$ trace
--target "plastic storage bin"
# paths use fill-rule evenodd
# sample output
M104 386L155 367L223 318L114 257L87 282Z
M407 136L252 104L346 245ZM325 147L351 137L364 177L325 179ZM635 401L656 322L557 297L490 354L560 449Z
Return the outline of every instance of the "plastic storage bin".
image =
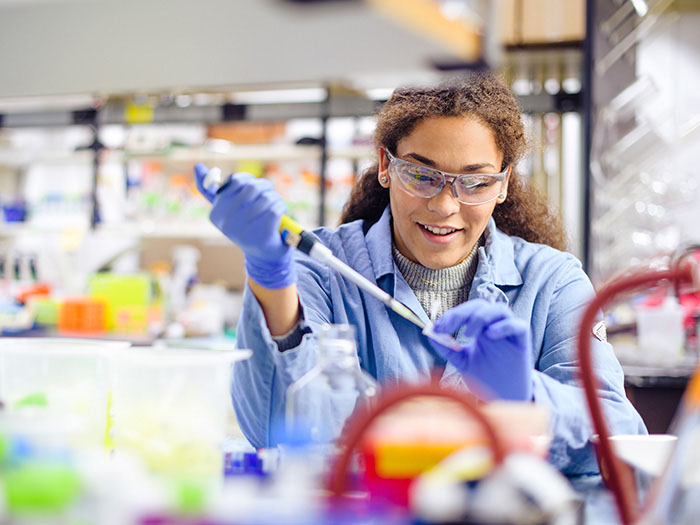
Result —
M76 335L84 334L90 337L95 337L105 332L107 328L106 319L106 307L104 301L85 298L75 298L66 300L58 306L57 327L59 332Z
M61 417L75 421L77 426L73 435L74 445L87 446L102 446L105 437L109 385L108 360L109 353L130 347L129 342L70 339L36 338L6 338L0 338L0 400L7 412L20 412L38 417Z
M250 351L237 350L227 352L161 348L135 348L115 354L112 360L112 435L116 454L131 453L140 457L152 472L168 477L213 480L222 479L223 467L222 445L226 437L226 426L230 395L232 362L250 357Z
M684 311L675 297L666 297L660 306L652 307L638 307L636 311L637 321L637 335L641 361L646 364L660 366L672 366L680 362L684 357L685 337L683 322Z

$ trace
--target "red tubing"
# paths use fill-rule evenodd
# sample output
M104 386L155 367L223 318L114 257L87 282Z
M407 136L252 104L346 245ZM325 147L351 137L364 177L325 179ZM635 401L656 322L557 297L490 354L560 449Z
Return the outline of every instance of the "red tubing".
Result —
M336 458L332 467L328 484L328 489L336 499L340 497L346 492L347 471L353 452L370 426L379 416L398 403L417 396L424 396L441 397L454 400L471 416L482 426L493 452L493 460L495 465L499 465L503 462L505 455L505 448L495 429L478 405L478 401L473 396L451 390L442 389L436 381L427 384L411 385L399 385L393 389L383 391L371 409L354 414L349 421L344 433L345 437L341 442L342 452Z
M648 287L662 280L677 281L693 281L693 274L691 266L687 265L666 270L637 273L620 279L602 288L587 307L581 321L578 334L579 367L585 394L595 431L599 436L601 460L608 468L608 485L613 494L622 525L630 525L639 518L639 510L635 503L634 480L628 475L624 475L620 460L613 454L611 443L608 436L608 430L596 392L597 385L592 363L591 350L591 330L598 312L617 295L624 291L629 291L643 286Z

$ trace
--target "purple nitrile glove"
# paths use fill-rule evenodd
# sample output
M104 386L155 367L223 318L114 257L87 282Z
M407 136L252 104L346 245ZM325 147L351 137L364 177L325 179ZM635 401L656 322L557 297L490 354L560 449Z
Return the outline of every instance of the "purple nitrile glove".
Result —
M431 343L438 353L455 366L464 376L468 386L473 377L476 392L481 385L485 386L501 399L531 401L533 393L533 382L532 373L534 368L530 327L528 323L516 317L510 308L504 304L494 304L481 299L473 299L448 310L434 323L434 332L454 334L459 330L458 341L465 341L460 351L451 350L431 340Z
M281 218L287 211L287 206L268 180L255 177L248 173L237 173L218 189L204 187L203 182L209 170L204 164L197 163L194 168L197 186L200 192L213 204L209 217L213 224L243 251L245 258L245 266L249 277L265 288L274 289L284 288L296 282L296 273L293 261L292 248L283 242L279 230Z

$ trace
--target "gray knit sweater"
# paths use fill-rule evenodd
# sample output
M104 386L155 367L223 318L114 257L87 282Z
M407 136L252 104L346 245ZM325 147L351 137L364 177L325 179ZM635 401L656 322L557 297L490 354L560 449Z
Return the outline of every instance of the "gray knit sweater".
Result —
M478 247L484 243L481 239L475 245L467 257L457 265L443 269L436 270L425 267L408 259L399 252L395 245L392 245L393 258L407 283L414 292L419 302L433 322L447 310L467 300L469 295L472 281L478 265Z

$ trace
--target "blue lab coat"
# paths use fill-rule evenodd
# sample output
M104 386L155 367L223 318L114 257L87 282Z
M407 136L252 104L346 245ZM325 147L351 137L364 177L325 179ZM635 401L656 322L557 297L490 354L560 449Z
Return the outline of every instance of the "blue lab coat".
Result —
M534 401L551 409L553 438L549 461L566 475L597 474L598 467L589 442L593 428L577 377L576 334L580 317L595 291L576 257L547 246L528 242L501 232L492 218L488 225L485 245L479 248L479 260L469 297L508 304L516 315L531 324L535 367L533 371ZM351 323L357 327L359 363L383 385L404 381L425 381L433 367L445 365L418 328L333 271L302 254L297 254L298 287L305 325L312 329L324 323ZM242 431L254 447L274 447L281 439L286 388L314 366L317 356L314 335L307 332L299 346L280 353L269 332L261 309L254 295L246 288L237 334L237 346L254 350L251 359L235 363L232 386L233 405ZM314 232L335 255L410 308L427 322L428 317L397 267L392 256L391 218L388 206L379 221L364 232L362 220L345 224L334 230L322 228ZM622 370L610 345L592 336L593 359L600 386L598 391L612 434L646 433L642 420L625 396ZM465 388L460 372L447 363L440 383Z

